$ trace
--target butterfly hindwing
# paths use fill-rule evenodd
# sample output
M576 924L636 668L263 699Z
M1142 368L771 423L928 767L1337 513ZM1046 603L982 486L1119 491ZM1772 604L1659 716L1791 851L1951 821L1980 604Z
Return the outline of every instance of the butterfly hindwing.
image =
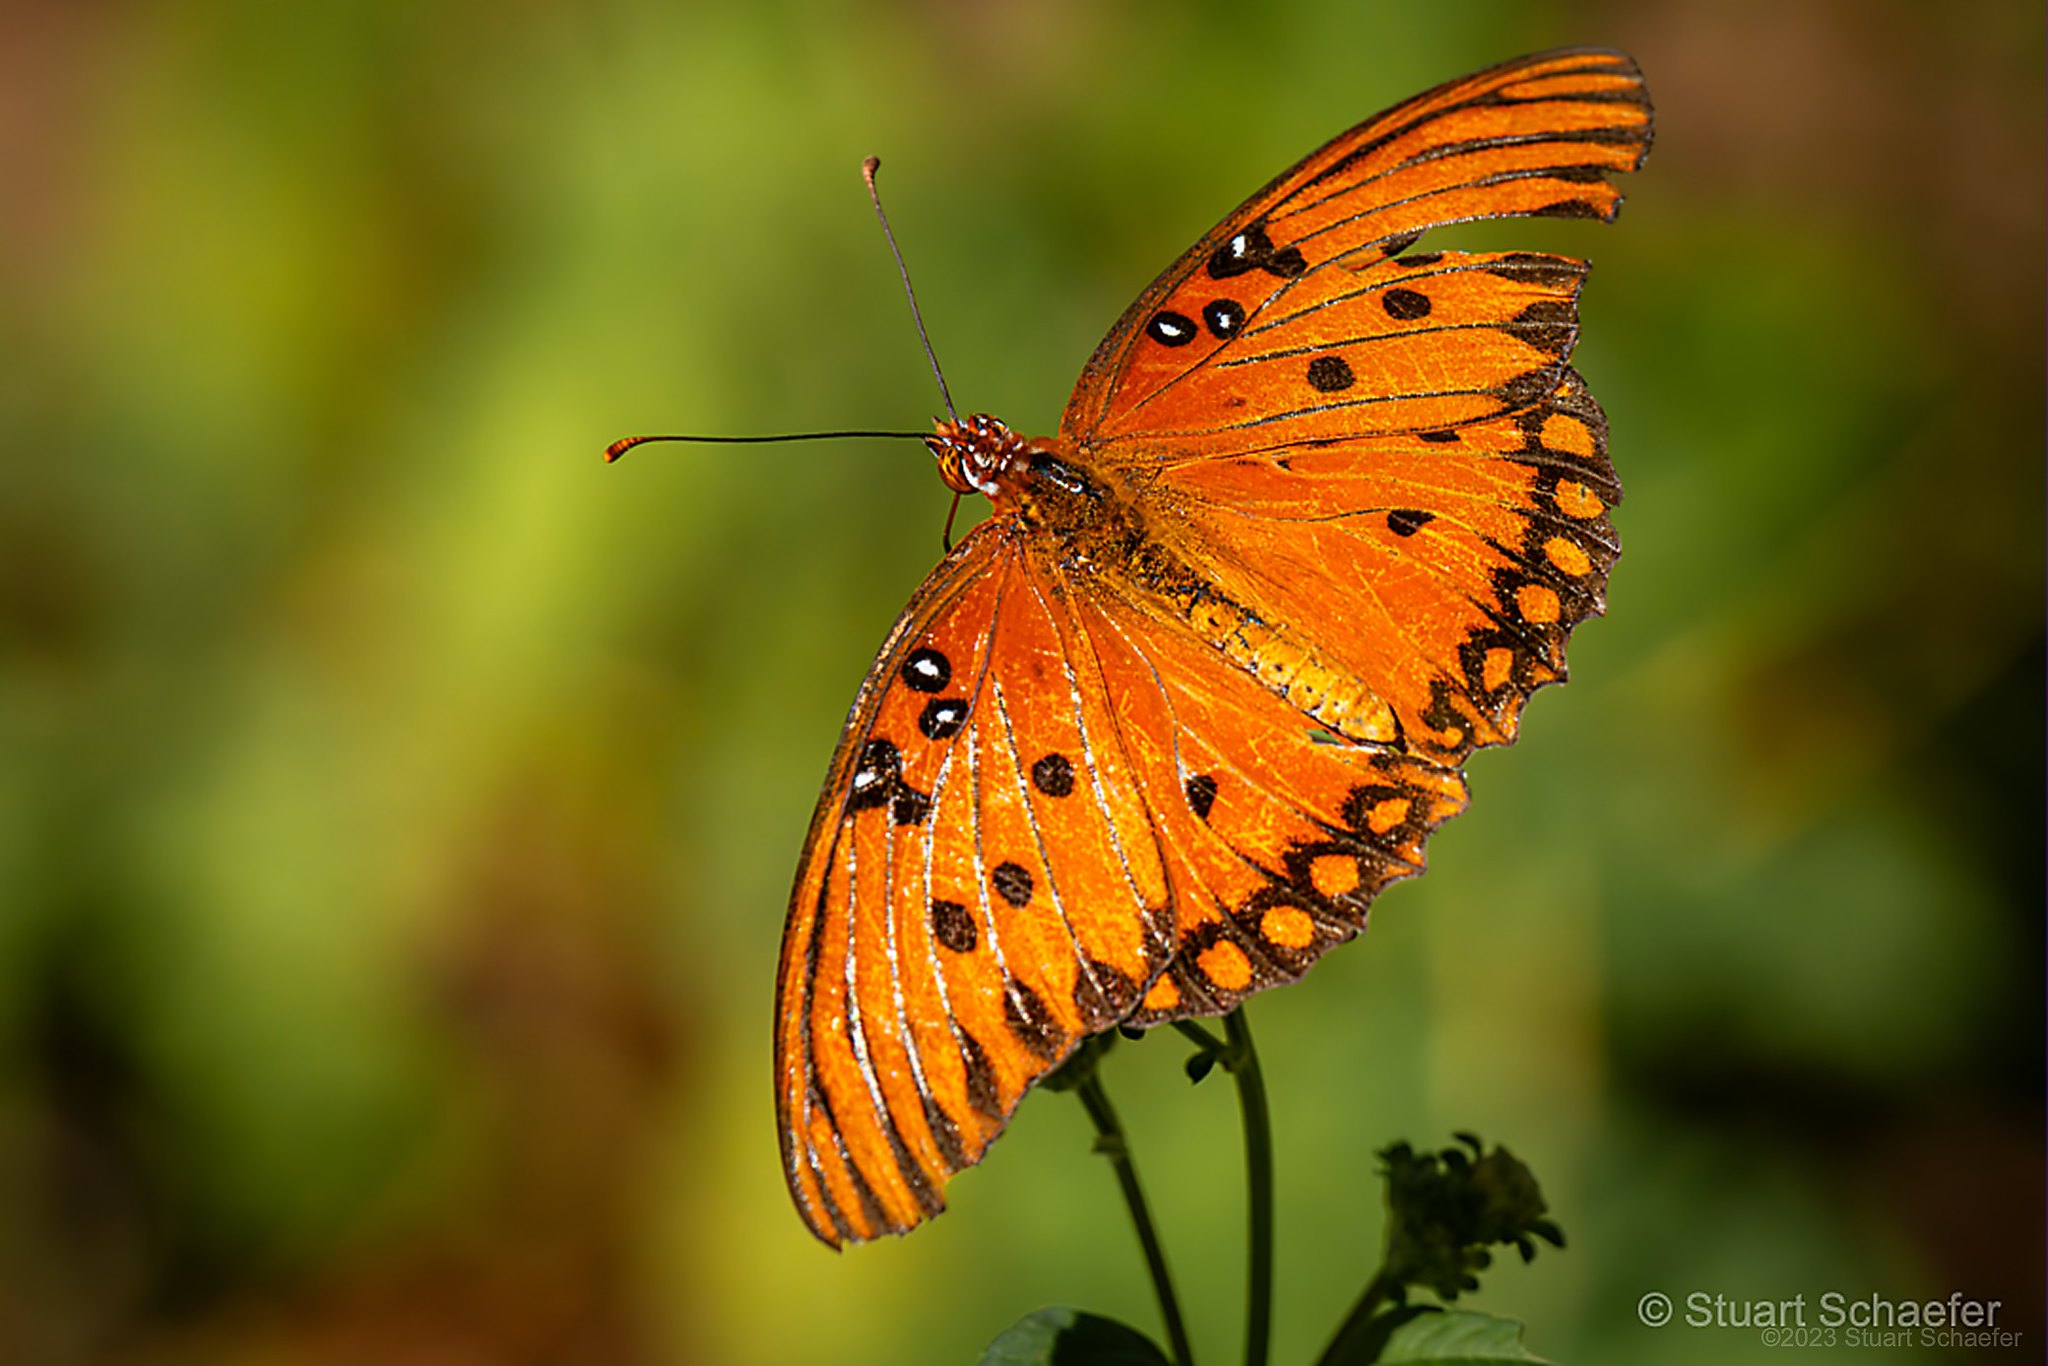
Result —
M1127 1022L1139 1025L1229 1010L1248 994L1298 978L1319 954L1363 929L1369 903L1385 885L1422 871L1427 834L1464 807L1465 787L1457 771L1407 754L1396 745L1349 742L1323 731L1283 698L1144 600L1089 583L1072 593L1073 633L1086 638L1119 697L1117 716L1130 748L1140 756L1136 774L1166 857L1176 913L1177 946L1172 963Z
M1265 617L1303 624L1319 653L1392 707L1407 745L1423 757L1454 764L1476 747L1513 739L1521 707L1533 689L1565 677L1565 641L1576 623L1603 610L1606 575L1620 551L1608 513L1622 496L1605 455L1605 420L1576 373L1564 366L1544 400L1496 418L1427 434L1380 435L1173 466L1159 475L1159 489L1181 509L1222 585Z

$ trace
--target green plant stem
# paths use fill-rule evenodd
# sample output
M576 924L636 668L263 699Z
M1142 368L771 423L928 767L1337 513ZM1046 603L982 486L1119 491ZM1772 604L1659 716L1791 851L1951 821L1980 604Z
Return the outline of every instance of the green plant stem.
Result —
M1139 1238L1177 1366L1193 1366L1193 1353L1165 1257L1150 1215L1125 1134L1097 1074L1092 1071L1074 1088L1097 1131L1097 1150L1108 1157L1115 1172Z
M1244 1130L1249 1209L1248 1301L1245 1356L1246 1366L1266 1366L1270 1345L1273 1274L1273 1160L1270 1116L1260 1065L1243 1006L1223 1017L1228 1044L1222 1063L1236 1082Z
M1343 1322L1332 1336L1329 1344L1318 1359L1318 1366L1324 1366L1335 1359L1340 1350L1353 1335L1361 1331L1372 1316L1390 1297L1393 1286L1383 1269L1374 1276Z
M1171 1027L1194 1042L1203 1050L1213 1052L1220 1057L1227 1052L1227 1045L1195 1020L1177 1020L1170 1023Z

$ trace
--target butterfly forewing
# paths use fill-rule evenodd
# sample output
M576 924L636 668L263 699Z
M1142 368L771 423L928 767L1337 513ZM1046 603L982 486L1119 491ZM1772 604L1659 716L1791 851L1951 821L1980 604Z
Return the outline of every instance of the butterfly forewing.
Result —
M887 821L892 820L900 762L873 741L876 711L907 670L921 677L910 642L921 635L941 634L971 664L985 653L1001 561L991 537L968 539L928 578L886 642L859 694L811 825L786 921L779 971L776 1040L777 1100L786 1172L799 1207L819 1237L835 1242L921 1218L932 1180L910 1153L922 1126L928 1152L939 1145L930 1122L904 1133L902 1120L890 1114L875 1053L904 1055L902 1024L892 998L897 985L889 955L869 959L864 982L862 945L897 935L879 877L889 870ZM963 1069L946 1067L933 1049L925 1061L929 1085L951 1079ZM864 826L881 828L865 842L851 837ZM920 983L913 977L909 997L916 1000Z
M1577 261L1519 253L1484 255L1430 253L1377 264L1359 273L1340 268L1318 272L1261 312L1232 346L1161 385L1096 435L1106 459L1142 446L1146 463L1168 463L1376 434L1449 430L1523 407L1551 390L1576 336L1575 300L1585 267Z
M804 1216L826 1241L860 1240L909 1227L940 1208L946 1177L975 1162L1030 1085L1073 1051L1080 1039L1125 1017L1164 966L1174 946L1170 899L1157 840L1117 735L1107 688L1089 655L1069 652L1028 551L991 524L963 543L890 637L858 701L808 843L785 934L778 1007L778 1092L789 1181Z
M1477 218L1519 215L1613 217L1621 197L1604 176L1639 165L1652 136L1648 99L1632 61L1620 53L1581 49L1531 56L1446 85L1369 120L1322 147L1245 203L1156 280L1125 313L1087 364L1061 421L1061 433L1082 443L1103 443L1105 459L1140 460L1157 454L1147 441L1114 450L1115 436L1157 430L1153 422L1132 416L1162 388L1240 347L1272 308L1294 311L1293 296L1324 297L1347 292L1349 271L1402 252L1429 227ZM1440 399L1426 421L1442 425L1499 411L1475 392L1508 380L1487 364L1469 374L1447 363L1429 383L1352 395L1382 401L1463 393L1463 400ZM1291 388L1256 412L1214 406L1211 425L1226 428L1301 406Z

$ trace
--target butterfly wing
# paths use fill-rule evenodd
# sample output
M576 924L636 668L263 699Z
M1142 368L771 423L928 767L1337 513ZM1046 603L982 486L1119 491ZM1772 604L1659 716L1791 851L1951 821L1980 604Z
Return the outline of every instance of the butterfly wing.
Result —
M1175 507L1220 585L1265 617L1299 624L1321 658L1390 707L1409 750L1441 763L1459 763L1474 748L1513 740L1522 708L1535 688L1564 679L1566 638L1578 622L1603 610L1605 579L1620 550L1608 514L1622 494L1606 455L1605 419L1576 373L1560 364L1543 399L1512 411L1422 434L1371 432L1304 445L1185 463L1160 471L1153 490Z
M1442 86L1344 133L1261 191L1169 268L1128 310L1088 363L1060 429L1087 460L1118 470L1200 591L1161 594L1139 565L1123 597L1097 583L1091 636L1111 641L1122 686L1121 716L1179 737L1173 772L1143 775L1176 892L1180 947L1131 1020L1140 1024L1227 1009L1246 993L1296 976L1318 952L1362 926L1365 904L1384 883L1420 869L1422 840L1464 802L1458 765L1475 746L1511 741L1529 693L1564 676L1565 640L1574 623L1602 609L1605 575L1619 551L1607 513L1620 499L1600 410L1570 367L1584 263L1531 253L1406 253L1429 226L1517 214L1611 219L1621 200L1607 176L1638 166L1651 141L1651 109L1638 71L1624 54L1584 50L1539 54Z
M1114 688L1118 747L1138 759L1133 773L1162 852L1177 922L1172 961L1123 1023L1140 1026L1226 1011L1254 992L1295 980L1324 951L1363 930L1370 901L1389 883L1422 872L1426 837L1466 804L1461 774L1390 743L1350 741L1317 727L1254 671L1243 670L1153 599L1109 577L1078 579L1064 596L1066 637Z
M1619 551L1607 513L1620 500L1599 408L1570 367L1584 263L1530 252L1404 254L1424 228L1470 218L1541 214L1611 218L1621 199L1606 177L1639 165L1652 137L1649 99L1634 64L1621 53L1577 49L1533 56L1439 87L1331 141L1244 205L1147 289L1099 348L1068 405L1062 433L1101 463L1129 471L1160 518L1177 524L1211 576L1265 619L1292 623L1361 691L1391 710L1411 751L1452 764L1478 746L1511 740L1529 693L1564 676L1564 642L1575 622L1602 610L1605 576Z
M979 1160L1026 1092L1093 1031L1227 1009L1245 994L1297 977L1322 950L1355 934L1377 889L1421 869L1425 835L1464 804L1460 775L1387 745L1328 742L1291 707L1147 604L1052 565L1029 540L994 522L978 529L927 581L886 642L859 694L811 828L787 920L779 975L776 1072L786 1175L800 1211L818 1236L835 1245L905 1230L940 1210L947 1178Z
M907 1229L941 1208L946 1178L977 1161L1030 1085L1070 1054L1081 1039L1126 1017L1153 983L1173 949L1173 916L1159 848L1117 730L1106 682L1086 654L1072 654L1032 548L1006 526L989 522L964 541L927 581L886 642L857 698L808 837L786 925L779 977L775 1067L786 1174L800 1211L817 1236L834 1245Z
M1429 227L1480 218L1520 215L1612 218L1622 199L1606 176L1638 166L1652 138L1651 112L1640 74L1625 54L1583 48L1532 55L1447 84L1378 115L1326 144L1255 195L1177 260L1126 311L1086 365L1062 418L1061 434L1113 461L1139 461L1237 445L1287 444L1368 425L1376 430L1426 430L1525 403L1549 391L1527 375L1545 362L1517 344L1510 318L1454 332L1425 312L1430 298L1370 270L1406 250ZM1269 382L1282 359L1297 359L1285 385ZM1550 325L1541 311L1519 322L1524 329ZM1353 337L1366 353L1333 348Z

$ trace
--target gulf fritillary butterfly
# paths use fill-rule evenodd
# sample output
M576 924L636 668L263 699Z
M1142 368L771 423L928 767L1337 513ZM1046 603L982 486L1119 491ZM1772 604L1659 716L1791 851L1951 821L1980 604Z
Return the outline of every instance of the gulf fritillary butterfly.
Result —
M832 1246L906 1230L939 1211L948 1177L980 1160L1026 1092L1094 1032L1225 1012L1254 992L1298 979L1321 953L1361 931L1373 895L1422 869L1426 836L1466 804L1461 762L1477 747L1510 742L1529 694L1564 677L1567 634L1598 611L1618 545L1607 514L1620 498L1599 408L1569 364L1585 262L1529 252L1411 252L1427 228L1501 215L1612 219L1622 201L1608 175L1637 168L1651 143L1652 111L1638 70L1625 54L1580 48L1525 57L1438 87L1343 133L1270 183L1181 256L1128 308L1086 364L1054 437L1025 439L987 415L940 423L926 441L951 489L987 495L993 510L918 587L859 689L807 836L783 937L774 1064L785 1173L801 1215Z

